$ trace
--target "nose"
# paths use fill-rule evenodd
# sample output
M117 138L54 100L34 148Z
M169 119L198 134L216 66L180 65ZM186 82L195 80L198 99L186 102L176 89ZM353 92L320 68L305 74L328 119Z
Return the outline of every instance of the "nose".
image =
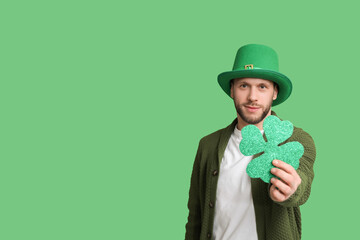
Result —
M257 98L257 93L255 88L251 88L249 92L248 99L248 100L252 102L256 102L258 97Z

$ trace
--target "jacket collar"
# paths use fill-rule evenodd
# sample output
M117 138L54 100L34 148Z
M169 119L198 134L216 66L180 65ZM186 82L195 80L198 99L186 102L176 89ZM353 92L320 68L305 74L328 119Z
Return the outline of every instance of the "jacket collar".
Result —
M218 158L219 166L220 166L222 159L224 155L224 152L226 148L231 135L234 130L235 127L237 123L237 118L235 118L231 124L225 128L220 137L218 149Z

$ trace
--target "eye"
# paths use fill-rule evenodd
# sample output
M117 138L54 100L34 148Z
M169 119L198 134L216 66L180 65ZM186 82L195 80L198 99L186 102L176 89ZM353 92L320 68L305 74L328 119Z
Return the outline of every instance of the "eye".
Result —
M260 89L265 89L268 88L264 85L260 85Z
M243 83L242 85L241 83L239 87L242 88L246 88L247 86L247 84Z

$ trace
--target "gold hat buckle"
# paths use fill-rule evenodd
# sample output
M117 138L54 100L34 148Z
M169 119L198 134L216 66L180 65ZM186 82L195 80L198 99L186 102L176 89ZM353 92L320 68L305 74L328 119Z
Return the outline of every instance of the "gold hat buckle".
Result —
M253 64L248 64L247 66L246 64L244 68L247 69L253 69Z

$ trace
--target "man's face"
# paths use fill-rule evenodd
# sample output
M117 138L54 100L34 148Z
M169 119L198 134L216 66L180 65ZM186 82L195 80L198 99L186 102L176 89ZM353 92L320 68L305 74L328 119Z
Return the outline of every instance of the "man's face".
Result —
M268 115L271 108L272 103L277 97L277 88L274 87L274 83L268 80L253 78L240 78L238 79L234 79L231 85L231 97L233 98L235 106L237 112L240 116L243 121L249 124L255 124L259 123Z

